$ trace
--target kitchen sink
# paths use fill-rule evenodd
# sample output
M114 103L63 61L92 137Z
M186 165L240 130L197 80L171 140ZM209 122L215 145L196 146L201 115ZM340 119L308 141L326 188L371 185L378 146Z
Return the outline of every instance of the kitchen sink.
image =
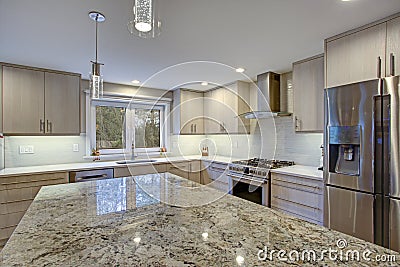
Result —
M147 163L156 162L156 160L154 159L138 159L136 160L128 160L118 161L115 163L120 164L128 164L143 163Z

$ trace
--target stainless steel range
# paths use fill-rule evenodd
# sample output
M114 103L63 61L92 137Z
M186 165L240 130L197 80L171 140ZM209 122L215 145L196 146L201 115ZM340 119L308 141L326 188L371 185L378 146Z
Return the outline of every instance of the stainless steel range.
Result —
M231 189L231 194L248 200L260 204L270 207L270 169L274 169L294 165L293 161L270 160L255 158L246 160L233 161L229 166L228 179L229 177L229 185Z

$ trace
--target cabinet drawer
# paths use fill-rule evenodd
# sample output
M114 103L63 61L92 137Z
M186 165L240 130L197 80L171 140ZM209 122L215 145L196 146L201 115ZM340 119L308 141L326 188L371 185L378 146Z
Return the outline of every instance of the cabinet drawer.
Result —
M0 229L14 226L18 225L18 224L24 215L25 213L25 211L20 211L22 212L19 212L7 214L0 215Z
M114 177L117 178L124 177L128 177L138 175L152 174L157 173L161 173L166 172L166 165L164 164L156 164L154 165L148 165L134 166L126 167L128 166L114 168Z
M15 202L5 203L0 204L0 215L8 214L18 212L26 211L29 207L33 200L25 200L23 201L19 201Z
M323 226L321 225L323 225L322 217L321 216L321 220L317 220L310 218L305 217L298 214L293 213L286 210L281 209L277 208L273 208L276 210L289 215L296 217L309 222Z
M42 181L59 180L64 180L65 183L68 183L68 180L69 176L67 172L62 172L60 173L51 173L32 175L11 176L9 177L0 178L0 185L4 186L9 185L9 186L14 185L18 185L22 187L27 187L22 184L26 183L30 183ZM41 185L45 185L47 183L45 183Z
M0 246L4 246L8 239L11 235L15 229L17 227L15 226L10 226L12 227L0 228Z
M283 175L281 174L272 173L271 178L271 180L272 184L276 184L279 185L296 189L302 191L319 194L322 195L324 191L324 186L323 181L315 180L298 176Z
M271 184L271 207L280 209L308 218L318 221L322 221L323 207L323 196L318 194L307 192L292 188L282 186L275 184Z

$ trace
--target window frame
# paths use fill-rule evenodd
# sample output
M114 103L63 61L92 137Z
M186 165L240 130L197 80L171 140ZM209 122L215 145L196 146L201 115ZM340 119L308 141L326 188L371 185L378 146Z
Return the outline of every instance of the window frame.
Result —
M104 98L96 100L91 100L89 94L86 97L86 102L89 107L89 112L86 113L86 122L88 134L87 152L90 157L92 148L96 148L96 106L109 106L126 108L125 130L125 135L126 141L124 139L125 147L121 149L99 149L100 155L131 155L132 151L131 147L134 139L134 133L135 129L134 122L134 117L135 109L141 108L148 109L155 109L160 110L160 147L150 148L134 148L134 154L142 154L159 153L161 147L167 147L168 142L169 122L169 116L166 114L170 107L170 103L162 101L157 101L151 100L147 101L142 99L136 100L132 100L116 98Z

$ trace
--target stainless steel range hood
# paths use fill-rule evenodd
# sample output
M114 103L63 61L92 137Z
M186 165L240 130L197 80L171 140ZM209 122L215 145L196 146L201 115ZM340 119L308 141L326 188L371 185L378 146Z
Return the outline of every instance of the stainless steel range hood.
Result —
M257 97L257 111L248 112L240 115L241 117L245 117L247 119L257 119L270 118L276 116L289 116L292 114L286 111L281 110L281 100L280 79L280 75L276 73L270 72L259 74L257 77L258 94ZM288 94L284 94L285 96Z

